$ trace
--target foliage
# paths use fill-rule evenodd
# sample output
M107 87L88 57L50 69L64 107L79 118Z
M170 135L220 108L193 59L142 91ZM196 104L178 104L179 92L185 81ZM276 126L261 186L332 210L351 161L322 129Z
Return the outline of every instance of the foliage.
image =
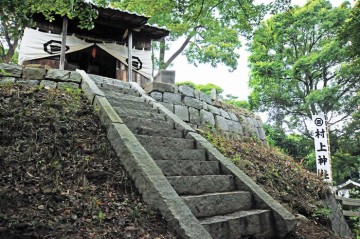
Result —
M239 39L239 34L249 34L269 9L279 8L280 4L273 4L268 6L263 4L256 5L251 1L246 1L230 0L226 1L214 0L203 1L191 0L182 0L178 1L166 0L151 1L145 0L110 0L113 6L151 16L150 23L155 23L159 25L164 26L171 31L170 41L181 39L183 42L177 51L165 61L160 62L160 68L165 69L171 64L176 57L182 53L186 56L189 62L195 65L205 63L209 63L214 67L221 63L227 66L231 70L236 69L239 56L236 50L241 47L241 43ZM285 6L289 4L287 0L276 0L277 3L286 3Z
M97 16L97 11L92 8L92 6L81 0L69 0L65 1L61 0L2 0L0 7L0 38L5 40L1 42L0 49L0 61L5 62L10 62L15 52L17 46L25 28L31 26L31 15L35 13L42 13L49 21L53 21L56 15L62 16L66 16L70 19L77 18L79 22L78 28L93 29L93 21Z
M332 8L328 0L309 1L304 7L296 7L286 12L274 16L262 24L255 33L250 48L251 53L250 60L251 74L250 83L251 91L250 102L253 108L263 111L269 111L271 120L285 124L291 129L295 129L311 138L311 135L306 123L312 115L322 113L326 114L330 125L334 125L349 117L354 110L353 106L358 104L359 96L355 93L359 87L359 76L351 76L344 74L339 70L340 64L346 60L347 46L338 41L336 37L337 31L351 11L347 4L337 8Z
M225 103L233 106L237 108L241 108L245 109L250 110L251 107L248 101L246 100L240 100L232 99L228 99L224 101Z
M178 82L175 84L179 86L184 85L188 86L191 88L209 95L211 94L211 90L214 89L216 90L216 94L219 95L224 91L221 87L211 83L205 84L196 84L190 81L186 81L182 82Z
M196 84L190 81L185 81L183 82L176 82L176 85L179 86L184 85L189 87L193 89L197 88L196 87Z

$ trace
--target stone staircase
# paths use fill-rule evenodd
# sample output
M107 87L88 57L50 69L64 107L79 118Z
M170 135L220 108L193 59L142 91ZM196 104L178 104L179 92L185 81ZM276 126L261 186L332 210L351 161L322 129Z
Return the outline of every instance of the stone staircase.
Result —
M255 184L245 175L239 176L239 172L231 166L227 166L230 162L223 163L219 158L213 148L209 149L208 142L177 120L172 115L145 96L141 90L133 85L109 80L92 75L90 76L121 120L136 138L143 148L155 163L171 186L196 218L192 220L201 225L207 232L198 232L204 238L229 239L252 238L281 238L293 228L295 221L291 214L289 213L265 193L261 195L252 188ZM175 225L175 230L180 231L179 236L185 238L201 238L198 236L189 237L189 233L183 233ZM264 198L271 201L264 203ZM263 193L260 189L256 188L258 192Z

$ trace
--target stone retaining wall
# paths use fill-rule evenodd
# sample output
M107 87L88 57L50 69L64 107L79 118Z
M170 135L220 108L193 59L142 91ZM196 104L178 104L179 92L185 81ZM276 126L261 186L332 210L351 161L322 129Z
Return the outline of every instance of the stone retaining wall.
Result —
M46 69L42 67L24 67L17 65L13 65L1 63L0 66L0 81L6 83L19 83L43 87L47 89L62 89L71 88L75 89L80 88L80 86L82 79L81 75L79 73L72 71L61 70L55 69Z
M211 98L211 96L195 90L187 86L177 86L160 82L153 82L145 86L145 92L150 96L174 113L180 118L196 129L205 129L209 127L213 127L227 134L243 136L254 136L264 141L266 140L264 130L262 124L261 119L247 112L243 111L243 113L228 110L224 110L223 103L220 102Z

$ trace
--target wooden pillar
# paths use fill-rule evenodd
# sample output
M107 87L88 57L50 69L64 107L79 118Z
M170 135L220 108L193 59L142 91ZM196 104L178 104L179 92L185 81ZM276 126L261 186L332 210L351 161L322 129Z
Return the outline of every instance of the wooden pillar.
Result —
M66 40L68 24L68 19L65 15L63 18L62 35L61 53L60 56L59 68L60 70L64 70L65 66L65 58L66 44Z
M129 28L128 35L128 81L131 82L133 81L132 72L132 53L133 41L132 37L133 35L131 30Z

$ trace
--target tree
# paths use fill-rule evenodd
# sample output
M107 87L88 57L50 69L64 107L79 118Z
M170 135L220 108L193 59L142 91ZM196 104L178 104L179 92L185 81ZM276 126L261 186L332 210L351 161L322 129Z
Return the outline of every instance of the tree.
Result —
M165 27L171 31L170 41L174 41L178 39L183 39L183 42L177 51L165 61L163 58L165 48L164 44L161 44L160 56L160 69L165 69L182 53L186 56L189 62L195 65L203 63L209 63L214 67L221 63L227 66L231 70L236 69L239 56L236 50L241 47L241 43L239 39L239 34L249 33L265 14L268 9L277 8L282 4L275 4L267 6L263 4L259 5L255 5L253 1L233 0L221 1L223 0L180 0L176 1L170 0L160 0L156 1L140 0L121 0L123 1L111 0L113 6L151 16L150 23L155 23ZM277 0L278 3L289 2L286 0Z
M360 80L360 74L354 74L360 70L349 66L354 62L355 56L349 54L351 44L339 39L338 32L346 23L351 11L350 5L346 2L337 8L333 8L328 0L312 0L302 7L295 7L288 11L274 16L265 22L255 31L253 39L249 47L252 53L250 57L251 74L250 83L252 90L250 97L250 102L253 108L262 111L269 111L270 121L276 125L286 127L291 130L301 133L309 138L313 138L308 125L311 121L312 115L319 114L325 114L328 120L334 176L339 181L353 176L360 166L359 120L356 116L357 108L360 102L359 88ZM308 155L312 154L309 149Z
M65 1L61 0L2 0L0 7L0 37L2 40L0 46L0 61L5 62L10 62L13 55L25 28L31 26L31 15L35 13L42 13L49 21L53 21L55 19L55 15L66 16L70 19L75 18L79 19L79 23L78 27L89 29L93 28L93 21L97 16L97 12L92 7L92 6L81 0L69 0Z
M274 16L262 24L255 32L250 48L251 54L250 58L251 76L249 84L252 90L250 97L250 102L253 108L262 111L269 111L270 119L280 124L285 124L291 129L295 129L306 135L312 137L307 125L313 114L325 113L329 122L329 126L333 126L349 118L354 110L354 105L358 105L359 97L356 92L359 88L359 75L341 74L340 65L347 60L347 46L336 39L338 29L345 21L350 12L349 4L344 4L337 8L332 8L328 0L309 1L304 7L296 7L286 12Z

